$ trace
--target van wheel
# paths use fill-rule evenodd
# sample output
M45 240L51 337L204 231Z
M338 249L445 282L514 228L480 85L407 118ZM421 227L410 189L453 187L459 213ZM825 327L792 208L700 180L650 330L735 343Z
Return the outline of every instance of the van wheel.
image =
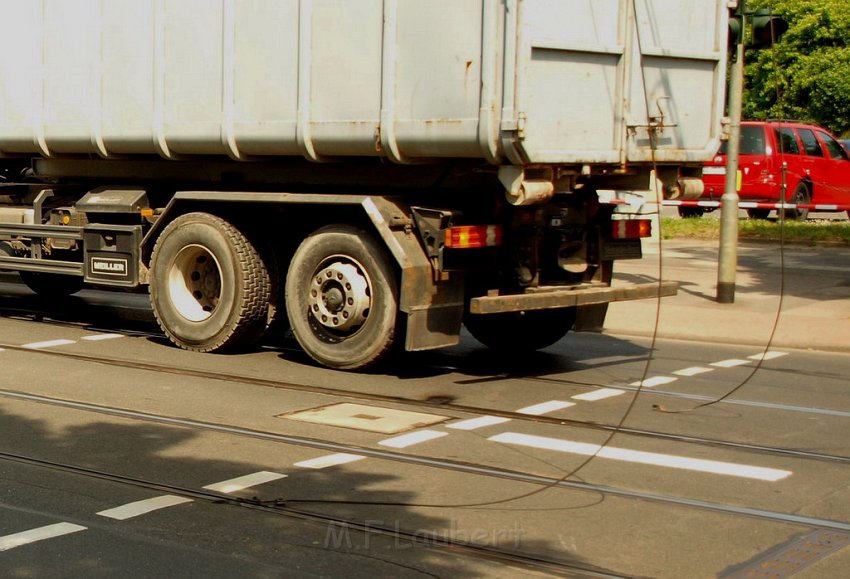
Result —
M704 211L702 207L679 206L678 209L679 216L682 218L698 218L704 216Z
M153 311L161 328L173 343L187 350L208 352L232 349L255 342L264 332L268 322L271 285L268 270L256 247L230 223L214 215L203 213L189 213L174 220L164 229L157 241L152 255L150 292Z
M796 205L807 204L811 203L811 193L807 185L802 182L798 184L788 202ZM792 209L780 210L780 212L784 212L784 218L790 220L806 220L810 209L799 209Z
M285 304L292 332L304 351L314 360L327 367L346 370L363 369L378 363L392 348L397 336L398 285L391 259L383 247L364 231L351 226L327 226L316 231L304 240L292 256L285 284Z
M747 213L750 219L754 219L765 220L767 219L770 212L770 209L748 209Z
M538 350L552 345L565 336L574 325L576 317L576 308L555 309L495 314L467 314L464 319L464 325L474 338L489 348L501 351L526 352Z

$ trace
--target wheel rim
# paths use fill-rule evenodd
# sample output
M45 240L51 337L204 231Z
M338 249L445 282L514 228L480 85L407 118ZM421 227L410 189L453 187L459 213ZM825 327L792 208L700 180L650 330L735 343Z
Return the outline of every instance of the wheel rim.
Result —
M362 265L350 258L341 256L332 256L319 264L311 279L307 300L311 327L316 335L324 339L336 341L356 333L366 323L372 303L370 281Z
M220 265L212 253L201 245L189 245L179 251L168 273L168 284L167 289L170 300L178 314L190 321L197 322L203 321L211 317L220 301L222 282Z

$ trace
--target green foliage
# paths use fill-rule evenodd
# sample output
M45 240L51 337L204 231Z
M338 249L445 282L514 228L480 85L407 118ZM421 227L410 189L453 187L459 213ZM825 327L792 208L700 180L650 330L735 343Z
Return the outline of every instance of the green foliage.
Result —
M781 239L789 243L844 245L850 244L850 221L786 221L781 224L776 220L743 219L739 220L739 237L740 241L755 240L765 240L777 242ZM661 235L663 239L685 238L706 239L720 239L720 220L713 217L681 219L664 217L661 223Z
M814 121L839 134L850 134L850 7L847 0L748 0L747 9L770 8L788 22L789 28L779 43L769 50L747 52L746 85L744 100L744 117L749 119L788 118Z

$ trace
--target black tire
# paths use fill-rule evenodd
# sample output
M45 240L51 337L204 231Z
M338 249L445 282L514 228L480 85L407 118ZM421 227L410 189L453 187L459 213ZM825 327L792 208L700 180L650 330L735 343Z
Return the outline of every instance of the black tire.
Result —
M770 209L759 209L756 208L752 209L748 209L747 213L750 219L754 219L765 220L767 219L770 212Z
M190 213L173 220L160 234L152 253L150 292L152 306L159 325L173 343L187 350L206 352L231 350L256 342L266 329L269 320L271 283L269 273L257 248L232 224L214 215L203 213Z
M697 218L702 217L704 213L704 209L700 207L683 206L679 206L678 209L679 216L682 218Z
M364 231L351 226L327 226L316 231L305 239L295 252L289 266L285 284L285 305L293 334L306 353L318 363L331 368L345 370L365 369L377 363L393 348L397 335L398 303L398 285L391 259L383 247Z
M498 314L467 314L464 319L464 324L475 339L492 349L503 351L535 351L552 345L565 336L574 325L576 317L576 308L562 308L564 309L539 310Z
M84 285L84 278L80 276L76 276L60 274L53 274L25 271L19 272L22 281L34 292L41 296L55 298L70 296L82 290Z
M811 203L812 196L807 183L802 182L797 185L788 202L797 205ZM780 217L783 212L786 220L798 220L803 221L807 219L809 211L808 209L788 209L786 210L780 209Z

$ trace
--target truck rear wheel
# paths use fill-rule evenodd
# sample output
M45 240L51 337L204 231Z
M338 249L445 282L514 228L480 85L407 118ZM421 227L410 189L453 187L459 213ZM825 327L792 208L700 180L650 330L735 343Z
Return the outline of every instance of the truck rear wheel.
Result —
M232 224L214 215L203 213L190 213L177 218L164 229L157 241L152 255L150 293L154 313L160 326L172 342L185 349L204 352L232 349L257 341L265 329L268 322L271 285L268 271L256 247Z
M395 342L398 301L397 281L391 260L384 248L365 232L351 226L328 226L318 230L306 238L296 250L289 267L285 285L285 302L291 328L297 340L306 353L317 362L331 368L348 370L361 369L374 365L388 353Z
M464 324L473 337L484 345L496 350L517 352L538 350L552 345L565 336L574 325L576 317L576 308L541 310L495 314L467 314L464 320Z

